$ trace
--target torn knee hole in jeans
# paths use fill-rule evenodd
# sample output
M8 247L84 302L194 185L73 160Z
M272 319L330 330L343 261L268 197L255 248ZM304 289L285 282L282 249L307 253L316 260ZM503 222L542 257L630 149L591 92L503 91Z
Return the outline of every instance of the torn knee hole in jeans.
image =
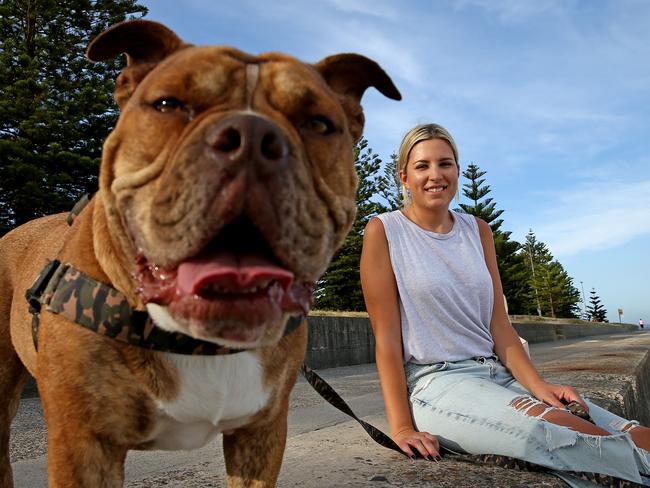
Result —
M513 399L510 404L515 410L532 419L542 420L544 422L538 427L543 428L545 438L546 446L549 451L553 451L560 448L564 448L576 446L579 440L590 449L594 449L601 452L603 439L607 439L606 442L610 440L606 437L579 432L569 427L559 425L544 417L549 413L555 411L565 411L562 409L551 406L531 396L523 395Z
M638 421L634 420L628 420L620 419L622 420L613 421L610 425L613 429L621 432L628 433L640 425Z
M555 407L549 405L530 396L520 396L513 399L510 404L515 410L531 417L544 420L544 416L548 413L554 410L560 410Z

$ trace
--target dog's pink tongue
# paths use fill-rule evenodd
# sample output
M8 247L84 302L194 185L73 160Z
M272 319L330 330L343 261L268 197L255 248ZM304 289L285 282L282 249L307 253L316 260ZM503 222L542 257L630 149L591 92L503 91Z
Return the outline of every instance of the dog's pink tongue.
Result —
M233 291L249 288L267 283L271 280L278 281L285 292L292 285L294 274L278 266L262 256L251 253L245 254L236 254L226 251L218 251L209 255L195 258L181 263L178 268L177 281L177 288L184 295L192 295L197 294L205 284L212 284L225 287Z

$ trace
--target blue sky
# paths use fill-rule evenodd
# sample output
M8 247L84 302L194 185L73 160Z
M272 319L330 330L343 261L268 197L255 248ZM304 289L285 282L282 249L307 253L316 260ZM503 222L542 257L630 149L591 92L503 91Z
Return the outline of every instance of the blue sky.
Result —
M186 41L196 44L228 44L253 54L280 50L312 63L337 52L357 52L377 60L391 76L403 95L403 102L389 101L370 88L362 101L366 115L365 135L371 147L385 160L397 150L402 134L416 123L434 121L446 126L457 139L462 167L474 162L487 172L486 178L498 207L505 210L503 230L510 230L520 243L531 228L567 270L580 290L582 281L587 298L594 287L607 309L609 321L618 321L617 308L624 308L624 321L636 323L641 317L650 322L650 4L645 0L428 0L277 0L272 2L244 0L148 0L141 2L150 9L147 18L165 23Z

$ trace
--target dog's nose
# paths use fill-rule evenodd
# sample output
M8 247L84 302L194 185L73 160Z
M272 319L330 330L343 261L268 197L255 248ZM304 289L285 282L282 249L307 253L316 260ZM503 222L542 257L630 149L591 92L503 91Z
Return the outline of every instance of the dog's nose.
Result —
M289 151L289 141L278 125L263 117L252 114L235 114L227 117L218 122L214 128L207 133L207 142L223 164L233 170L238 170L248 163L253 165L256 171L262 174L268 174L273 173L287 166Z

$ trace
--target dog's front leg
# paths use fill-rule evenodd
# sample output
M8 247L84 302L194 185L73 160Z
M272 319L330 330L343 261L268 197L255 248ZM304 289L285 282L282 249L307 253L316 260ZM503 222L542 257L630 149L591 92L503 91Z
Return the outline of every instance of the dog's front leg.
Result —
M124 476L124 463L128 449L115 446L89 433L81 433L63 428L61 423L48 421L48 487L53 488L80 488L84 487L103 488L118 488L123 486Z
M229 488L268 488L275 487L280 468L285 447L287 430L287 406L281 409L281 413L274 419L260 426L241 428L223 437L224 452Z

